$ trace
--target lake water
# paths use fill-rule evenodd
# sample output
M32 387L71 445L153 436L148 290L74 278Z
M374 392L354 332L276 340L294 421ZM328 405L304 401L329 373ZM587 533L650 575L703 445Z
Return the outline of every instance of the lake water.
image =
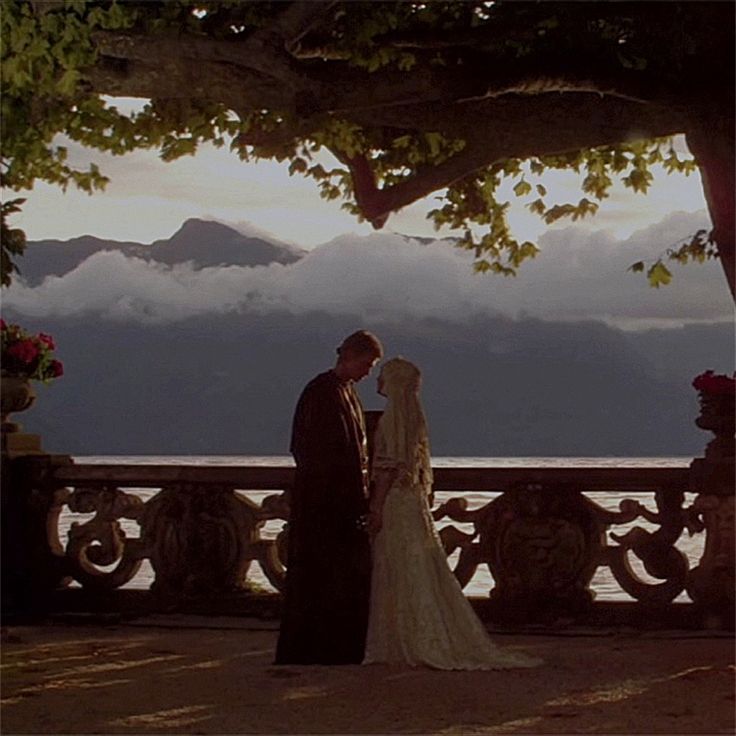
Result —
M616 457L437 457L432 459L434 467L501 467L506 468L533 467L566 468L606 467L616 468L647 467L688 467L692 457L620 458ZM74 460L79 464L132 464L221 466L226 465L270 466L293 466L293 458L285 456L78 456ZM627 593L621 590L606 567L600 567L591 583L597 600L631 600ZM494 583L487 567L482 565L464 590L468 596L487 596ZM687 555L691 568L696 565L703 552L704 534L689 537L685 531L676 545ZM586 495L603 507L616 510L620 502L631 495L612 493L591 493ZM153 572L148 561L144 561L138 574L125 587L148 588L153 580ZM66 543L66 535L72 522L85 520L92 515L75 514L65 511L61 517L59 526L62 543ZM498 494L470 492L464 495L471 510L489 502ZM617 525L610 530L620 534L637 525L653 531L659 528L641 518L627 525ZM268 589L272 588L255 562L249 571L249 578ZM270 521L261 530L262 537L273 538L279 532L283 521ZM139 533L137 523L121 519L121 524L128 537L137 537ZM630 560L633 568L643 580L651 580L636 557L632 555ZM635 498L656 512L652 494ZM247 496L257 502L274 491L248 492ZM136 493L146 500L157 492L149 489L136 489ZM442 503L454 494L436 492L435 504ZM465 531L472 532L472 526L455 524ZM689 601L687 593L682 593L676 600ZM454 566L457 552L448 559ZM438 523L439 529L445 524L450 520L443 520ZM693 500L689 496L687 505Z

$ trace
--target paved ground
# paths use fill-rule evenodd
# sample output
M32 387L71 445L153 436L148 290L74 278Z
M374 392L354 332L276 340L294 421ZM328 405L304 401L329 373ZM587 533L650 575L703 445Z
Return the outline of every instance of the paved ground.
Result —
M545 664L537 669L472 673L368 667L276 667L271 664L276 637L275 624L251 619L155 616L110 626L66 623L9 627L3 631L2 734L279 734L283 733L376 734L531 734L566 733L619 734L734 734L734 642L729 636L713 634L608 632L571 636L493 634L498 645L542 657Z

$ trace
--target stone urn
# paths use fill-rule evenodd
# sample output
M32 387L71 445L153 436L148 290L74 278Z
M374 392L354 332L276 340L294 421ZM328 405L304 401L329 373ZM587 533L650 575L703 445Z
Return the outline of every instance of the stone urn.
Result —
M10 414L21 412L29 408L35 400L36 396L30 380L26 377L3 373L0 377L0 393L2 432L18 432L21 426L8 420Z
M695 422L698 427L712 432L715 436L708 444L706 448L706 458L725 458L734 456L734 436L736 432L736 423L734 394L713 394L701 392L699 397L700 401L700 415L696 418Z
M700 405L700 413L695 422L698 427L712 432L716 436L707 445L705 455L706 460L714 460L733 459L735 453L736 415L736 381L731 377L724 375L714 375L712 371L708 371L698 376L692 383L698 392Z
M736 379L726 375L714 375L712 371L706 371L692 382L699 395L700 413L695 422L698 427L712 432L715 436L706 446L704 457L694 459L690 467L690 489L698 493L690 512L695 515L706 532L705 546L699 565L689 572L687 590L692 599L720 617L720 626L734 621L734 591L736 587L736 559L734 543L734 521L736 482L735 436L736 430Z

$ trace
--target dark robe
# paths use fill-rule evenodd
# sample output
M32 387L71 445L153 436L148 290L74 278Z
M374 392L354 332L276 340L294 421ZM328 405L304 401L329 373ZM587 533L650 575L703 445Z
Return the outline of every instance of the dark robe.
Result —
M369 537L361 522L367 512L367 457L363 410L352 383L342 383L332 370L319 375L306 386L297 404L293 424L291 450L296 462L295 482L290 499L286 585L276 663L327 664L359 663L363 659L368 616L371 566Z

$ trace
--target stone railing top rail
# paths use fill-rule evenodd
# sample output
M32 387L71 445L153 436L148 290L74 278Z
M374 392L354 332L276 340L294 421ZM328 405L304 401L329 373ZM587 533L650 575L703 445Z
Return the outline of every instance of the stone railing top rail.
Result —
M585 491L653 492L662 489L689 491L690 468L677 466L615 468L605 467L563 468L535 467L512 468L506 467L434 467L434 491L502 491L523 485L539 485L543 487L566 485ZM242 490L278 490L291 487L296 468L285 466L126 465L122 464L70 464L57 467L52 474L55 481L71 485L94 484L112 484L122 486L157 487L164 485L183 484L230 486Z

